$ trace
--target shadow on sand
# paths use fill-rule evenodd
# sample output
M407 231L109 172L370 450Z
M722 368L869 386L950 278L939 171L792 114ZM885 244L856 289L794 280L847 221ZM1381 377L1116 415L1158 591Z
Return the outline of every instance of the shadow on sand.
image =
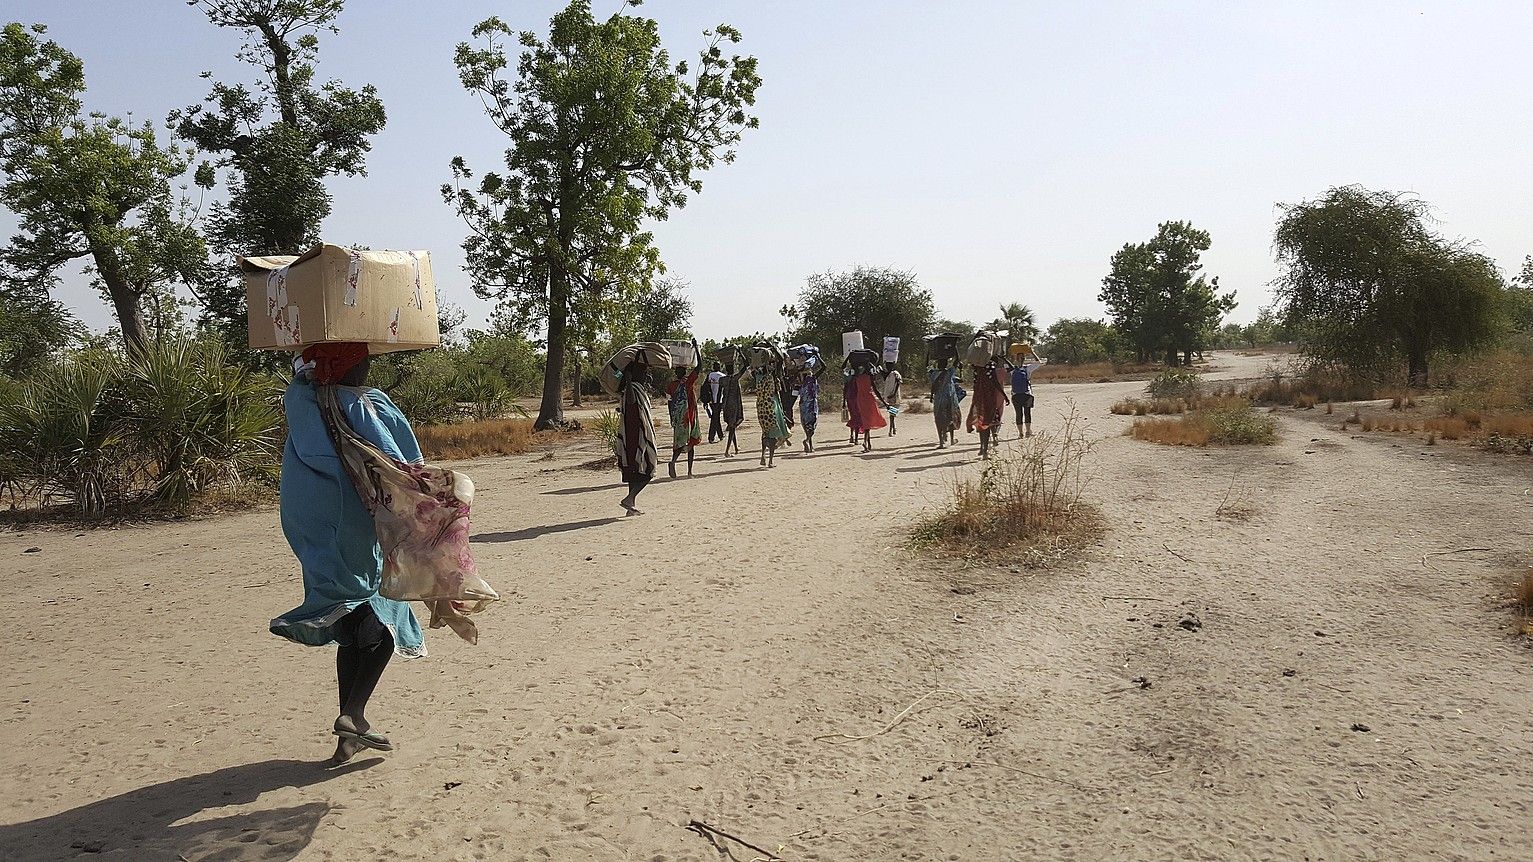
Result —
M472 536L470 541L477 543L496 543L522 541L536 538L544 535L574 531L614 523L622 519L618 517L605 517L565 523L525 528L521 530L507 532L485 533Z
M17 824L0 826L0 860L73 860L79 857L107 860L219 860L225 862L285 862L294 859L308 846L322 818L332 809L326 801L181 822L223 806L250 804L267 792L286 787L306 787L363 770L382 762L380 758L370 758L330 770L318 762L275 760L235 766L144 787L60 813Z

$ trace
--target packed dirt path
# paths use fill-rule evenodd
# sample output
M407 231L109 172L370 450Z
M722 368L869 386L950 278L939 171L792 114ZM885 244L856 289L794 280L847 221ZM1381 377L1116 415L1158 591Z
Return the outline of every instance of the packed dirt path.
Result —
M930 415L907 415L871 455L854 453L834 416L823 417L818 454L785 454L771 471L706 446L694 480L658 481L640 497L648 516L621 520L615 474L581 469L591 450L473 462L476 554L507 602L485 615L477 648L431 631L429 659L391 664L368 715L401 749L329 772L314 765L332 749L333 656L269 636L266 621L300 602L299 577L271 510L174 525L0 534L11 612L0 650L0 858L135 860L751 860L765 855L720 837L726 856L686 827L694 818L790 860L1209 859L1532 859L1533 654L1495 606L1530 546L1530 463L1383 435L1355 438L1318 411L1280 413L1281 439L1274 447L1192 450L1137 443L1107 408L1143 383L1039 386L1038 429L1056 427L1068 399L1092 425L1089 499L1102 510L1109 532L1079 560L1050 569L978 568L924 559L906 549L907 530L977 458L972 435L956 451L935 449ZM1220 355L1214 377L1254 376L1266 359ZM1242 498L1255 510L1245 522L1216 516L1219 503Z

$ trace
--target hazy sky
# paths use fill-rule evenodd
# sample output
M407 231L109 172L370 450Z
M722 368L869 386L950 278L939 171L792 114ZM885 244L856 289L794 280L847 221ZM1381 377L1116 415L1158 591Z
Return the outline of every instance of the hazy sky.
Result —
M743 49L760 59L759 130L746 135L737 161L706 174L704 193L656 230L669 272L690 282L700 336L781 329L779 310L814 272L866 264L913 269L948 317L989 320L1003 300L1028 302L1045 324L1059 317L1103 314L1095 295L1112 253L1125 242L1147 240L1162 220L1186 219L1213 234L1205 270L1239 293L1236 320L1247 321L1268 301L1275 203L1300 201L1341 183L1415 192L1435 206L1444 234L1474 239L1508 271L1533 251L1533 114L1526 103L1532 87L1533 2L1258 2L1254 0L1068 2L648 0L640 11L659 20L673 56L696 53L704 29L723 20L744 31ZM491 304L475 299L460 268L462 228L437 191L455 154L482 170L496 166L505 143L456 79L451 51L477 21L495 13L517 28L541 29L561 4L552 0L349 0L338 37L322 38L320 74L353 84L376 83L390 118L369 160L369 177L333 181L335 207L323 233L331 242L432 250L441 291L481 321ZM169 109L194 103L207 92L199 71L253 82L254 70L232 61L237 36L213 27L182 0L4 0L5 18L50 25L50 36L85 59L91 109L162 120ZM74 277L64 297L94 327L110 322L107 306Z

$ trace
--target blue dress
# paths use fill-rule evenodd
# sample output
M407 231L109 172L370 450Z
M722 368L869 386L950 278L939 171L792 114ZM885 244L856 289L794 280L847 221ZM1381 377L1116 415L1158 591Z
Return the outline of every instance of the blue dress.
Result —
M366 602L393 636L396 654L411 658L426 655L421 628L408 604L378 596L383 562L372 518L344 470L322 420L313 386L304 378L297 379L285 390L284 405L288 427L280 483L280 518L283 531L302 567L305 595L303 604L270 622L271 632L309 647L343 642L338 620ZM422 453L406 419L385 393L373 388L338 386L337 397L346 420L355 431L391 457L406 463L423 463Z

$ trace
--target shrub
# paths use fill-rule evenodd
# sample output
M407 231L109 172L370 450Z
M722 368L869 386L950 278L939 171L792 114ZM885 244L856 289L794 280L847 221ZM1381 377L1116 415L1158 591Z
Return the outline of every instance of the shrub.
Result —
M912 399L905 402L904 413L912 415L926 414L932 412L932 404L930 400L926 399Z
M1380 382L1336 364L1307 361L1302 363L1274 364L1268 367L1266 379L1247 388L1243 394L1255 402L1309 408L1321 402L1368 400L1377 398Z
M1042 432L1000 449L985 465L979 480L959 478L952 485L951 498L943 511L916 524L911 541L919 547L957 552L972 557L1014 560L1019 558L1027 566L1046 565L1049 561L1084 544L1100 532L1100 517L1081 500L1087 478L1081 467L1092 446L1073 408L1058 431Z
M1275 421L1270 415L1251 411L1249 402L1242 400L1230 400L1209 409L1205 414L1208 422L1210 442L1220 445L1265 445L1273 443L1276 435Z
M1146 392L1154 398L1173 398L1192 399L1198 397L1202 390L1202 381L1197 373L1187 369L1166 368L1146 385Z
M599 413L593 424L593 428L598 437L604 442L609 449L615 450L617 444L621 422L619 414L611 410L606 410Z
M462 418L458 403L458 371L448 351L423 351L401 356L389 355L384 362L374 364L368 383L385 390L411 423L417 425L441 424Z
M121 360L113 353L91 351L35 371L12 400L0 407L0 460L9 464L14 506L17 495L37 499L49 506L60 497L72 501L77 512L93 515L121 502L130 488L137 463L118 390L124 373Z
M531 419L520 418L516 419L495 419L439 425L423 426L417 431L417 439L428 460L453 460L490 455L514 455L526 453L532 448L534 439Z
M1185 446L1271 444L1275 439L1275 421L1270 415L1253 412L1247 399L1235 397L1203 401L1198 409L1177 418L1139 418L1127 432L1136 439L1164 444Z
M281 418L277 400L280 395L276 379L231 364L222 344L212 341L173 340L158 345L127 363L124 387L127 426L138 447L152 459L155 478L154 497L159 502L183 509L197 494L219 484L241 484L255 478L275 478L279 459Z

